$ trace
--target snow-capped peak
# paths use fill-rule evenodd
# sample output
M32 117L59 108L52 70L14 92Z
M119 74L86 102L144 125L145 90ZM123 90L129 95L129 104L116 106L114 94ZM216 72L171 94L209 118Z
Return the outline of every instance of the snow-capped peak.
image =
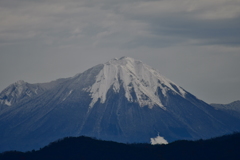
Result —
M90 102L90 107L93 107L96 102L100 99L100 102L103 103L105 102L107 93L109 89L113 89L115 93L119 93L121 85L125 91L125 96L130 102L134 102L139 103L140 106L148 106L151 108L156 105L161 107L161 108L165 109L158 94L158 88L160 88L163 95L167 97L167 91L171 90L180 95L184 97L186 92L183 89L164 77L160 75L158 71L155 70L149 66L139 61L129 57L123 57L119 59L113 59L104 64L103 68L96 77L95 83L88 88L83 89L89 92L92 98L91 104ZM137 95L135 100L132 96L133 91Z
M0 93L0 104L4 104L10 106L15 103L22 100L22 99L30 97L29 98L37 94L38 87L36 86L32 86L31 88L29 83L25 82L22 80L18 80L18 81L10 85Z

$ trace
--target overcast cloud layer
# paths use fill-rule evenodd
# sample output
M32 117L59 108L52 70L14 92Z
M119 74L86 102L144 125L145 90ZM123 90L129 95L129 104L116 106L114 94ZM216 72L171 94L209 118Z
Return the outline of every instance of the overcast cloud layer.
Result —
M30 83L45 82L60 78L73 76L93 66L107 61L115 57L128 56L138 59L158 70L164 75L199 98L209 103L228 103L235 100L240 100L240 0L200 0L196 1L190 0L80 0L1 0L0 5L0 72L1 76L0 91L12 83L21 79Z

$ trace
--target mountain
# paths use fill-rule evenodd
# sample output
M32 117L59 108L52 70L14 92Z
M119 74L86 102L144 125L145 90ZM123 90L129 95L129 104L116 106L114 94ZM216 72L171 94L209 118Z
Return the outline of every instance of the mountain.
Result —
M162 75L151 67L137 60L127 57L123 57L119 59L113 59L105 63L93 67L84 72L69 78L61 79L47 83L31 84L21 81L7 87L0 95L1 100L0 125L0 151L9 150L27 150L36 149L45 145L57 139L69 136L79 136L81 135L93 137L100 139L126 143L148 143L156 137L169 142L180 139L186 139L191 140L203 138L208 138L225 134L240 130L240 123L239 119L213 107L202 101Z
M227 104L209 104L215 108L215 109L220 110L227 113L228 114L235 117L240 119L240 100L236 101L235 101L231 103Z
M173 142L167 145L158 145L152 146L149 144L125 144L113 142L98 140L87 137L69 137L53 142L41 149L36 151L34 150L23 153L24 152L10 151L0 154L0 159L3 160L22 160L20 159L29 160L66 160L86 159L90 160L101 159L107 159L126 160L130 159L147 160L145 159L157 160L161 159L168 160L184 159L185 160L211 160L215 159L220 160L239 160L240 158L239 150L240 146L240 134L238 133L236 134L228 135L207 140L189 141L184 140Z

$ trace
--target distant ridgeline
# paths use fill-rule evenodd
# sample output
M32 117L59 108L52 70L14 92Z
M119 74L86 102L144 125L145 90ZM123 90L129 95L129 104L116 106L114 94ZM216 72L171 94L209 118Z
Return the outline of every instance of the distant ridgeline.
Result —
M73 138L75 137L69 137L56 141L41 149L37 151L34 150L27 152L10 151L0 154L0 159L3 160L68 160L85 159L89 160L104 159L124 160L131 159L143 159L160 160L158 159L171 160L179 159L188 160L240 160L240 133L234 133L236 134L228 135L224 136L207 140L190 141L184 140L176 141L171 143L167 145L161 145L139 144L125 144L114 142L92 139L94 138L82 137L84 136Z

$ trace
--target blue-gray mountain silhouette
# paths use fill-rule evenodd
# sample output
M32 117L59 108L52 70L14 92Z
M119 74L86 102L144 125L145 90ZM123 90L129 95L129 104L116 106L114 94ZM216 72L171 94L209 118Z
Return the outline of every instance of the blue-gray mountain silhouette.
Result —
M196 97L163 76L157 71L140 61L127 57L123 57L119 59L113 59L106 63L98 65L88 70L73 77L61 79L47 83L31 84L21 81L14 83L1 92L0 97L0 150L27 150L36 149L60 138L71 136L79 136L83 135L100 139L126 143L145 142L149 143L150 139L159 135L169 142L181 139L193 140L203 138L209 138L230 133L240 130L240 122L238 118L216 109Z

